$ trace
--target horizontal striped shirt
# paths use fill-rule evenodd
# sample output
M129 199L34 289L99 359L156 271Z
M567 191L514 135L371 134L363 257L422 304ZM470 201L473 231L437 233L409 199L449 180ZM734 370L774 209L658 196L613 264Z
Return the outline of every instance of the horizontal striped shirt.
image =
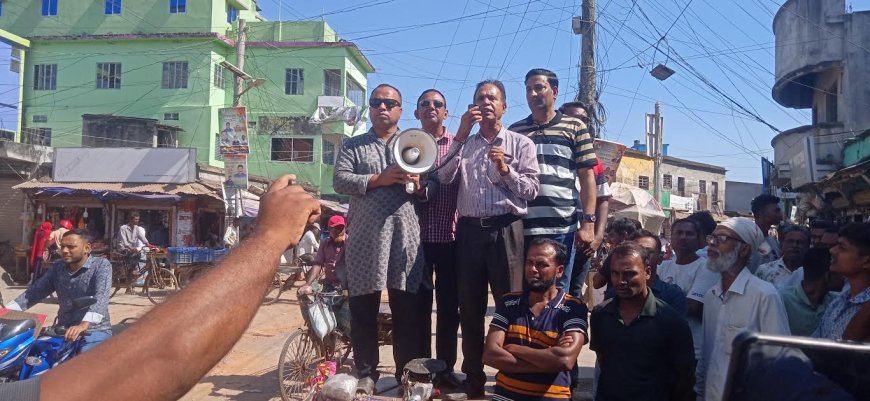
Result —
M545 349L556 346L560 337L565 333L575 331L582 333L584 340L588 339L587 328L587 308L580 300L560 291L546 306L536 318L531 312L527 293L508 293L498 302L489 329L506 331L504 344L514 344L537 349ZM569 370L556 373L542 373L524 374L500 372L496 375L496 382L494 400L530 401L535 400L569 400L571 395Z
M539 188L538 173L534 145L530 139L520 134L508 130L503 127L492 141L487 140L482 134L478 133L468 137L464 145L458 141L454 141L451 147L451 153L461 147L458 156L445 163L444 167L439 172L439 179L442 185L460 181L457 202L458 216L478 218L512 214L523 217L527 212L527 202L535 198ZM489 158L488 153L496 145L504 150L506 161L509 165L509 174L502 176L495 165Z
M528 212L523 222L525 235L564 234L576 231L579 225L579 194L576 183L577 178L576 171L581 168L592 168L596 166L597 159L593 149L593 141L586 126L581 120L567 116L557 111L555 117L545 124L536 124L531 115L526 118L511 125L508 129L528 136L534 142L539 170L540 189L537 197L528 203Z

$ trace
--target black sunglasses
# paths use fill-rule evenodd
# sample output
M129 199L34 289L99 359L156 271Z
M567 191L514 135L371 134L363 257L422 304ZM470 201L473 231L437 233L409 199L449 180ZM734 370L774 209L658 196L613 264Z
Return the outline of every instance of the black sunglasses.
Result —
M419 103L419 107L426 108L427 108L431 105L435 107L433 108L439 109L445 106L444 102L437 100L432 101L428 100L424 100Z
M396 107L400 105L399 101L392 99L371 98L369 101L369 106L372 108L379 108L382 104L385 105L388 110Z

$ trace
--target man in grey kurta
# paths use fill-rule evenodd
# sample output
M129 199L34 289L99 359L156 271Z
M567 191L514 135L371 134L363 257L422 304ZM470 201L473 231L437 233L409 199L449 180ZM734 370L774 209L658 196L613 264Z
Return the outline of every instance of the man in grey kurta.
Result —
M335 192L351 196L347 225L349 235L342 259L344 264L345 284L349 290L354 361L360 380L357 391L371 395L378 377L377 317L382 289L387 288L393 321L393 344L397 380L401 378L402 369L409 360L424 356L423 343L417 334L422 315L418 292L423 284L424 259L420 242L420 227L414 194L406 194L405 184L413 180L419 189L419 177L410 175L398 168L388 147L389 141L398 130L397 124L401 115L401 96L398 90L388 85L380 85L373 90L369 100L372 129L362 135L348 139L342 147L337 160L333 183Z

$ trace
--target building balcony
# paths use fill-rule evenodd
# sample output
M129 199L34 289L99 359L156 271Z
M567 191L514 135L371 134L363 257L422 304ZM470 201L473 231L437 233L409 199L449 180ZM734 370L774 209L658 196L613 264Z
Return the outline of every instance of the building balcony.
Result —
M774 149L774 161L776 168L776 174L771 178L774 186L796 190L806 185L822 180L826 175L835 171L843 166L843 145L854 133L845 129L841 123L827 123L825 124L809 125L795 128L783 132L773 138L771 144Z
M776 43L775 68L775 82L772 92L773 99L785 107L798 108L811 108L813 99L813 92L818 74L834 69L842 70L845 57L844 44L846 33L846 16L844 0L787 0L774 17L773 26Z

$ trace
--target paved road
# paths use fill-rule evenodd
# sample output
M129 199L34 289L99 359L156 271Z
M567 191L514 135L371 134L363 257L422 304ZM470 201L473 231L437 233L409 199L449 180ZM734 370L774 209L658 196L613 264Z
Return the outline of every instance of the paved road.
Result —
M228 355L186 395L181 399L186 401L203 400L267 401L280 400L278 393L277 362L284 342L291 332L302 325L302 319L294 291L288 291L274 305L262 306L251 325ZM121 292L110 300L109 308L115 332L121 332L130 324L135 324L136 319L152 308L150 301L142 294L126 295ZM580 362L581 376L585 378L581 384L586 390L574 395L577 400L591 399L589 391L595 357L591 351L584 349L581 353ZM399 394L391 374L384 374L378 384L378 390L387 390L377 398L396 398ZM381 372L394 372L391 347L381 347ZM55 318L57 305L48 301L33 307L31 311L48 315L48 321ZM0 287L4 299L8 302L23 291L23 287L3 283ZM491 377L496 372L489 370ZM457 370L461 363L461 359L457 364Z

